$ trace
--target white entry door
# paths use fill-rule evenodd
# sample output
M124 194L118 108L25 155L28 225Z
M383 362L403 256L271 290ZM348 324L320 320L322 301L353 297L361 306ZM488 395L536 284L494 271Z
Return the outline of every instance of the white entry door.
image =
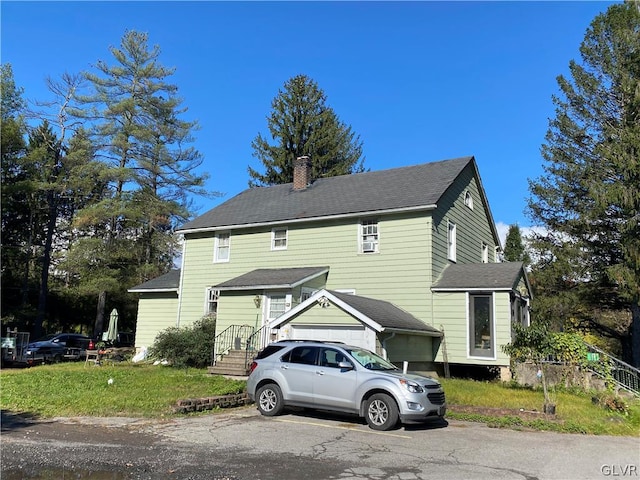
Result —
M375 351L375 332L372 330L363 326L357 326L351 325L347 326L333 325L316 326L302 325L296 325L292 324L291 329L290 338L300 340L314 340L342 342L346 344L365 348L370 350Z

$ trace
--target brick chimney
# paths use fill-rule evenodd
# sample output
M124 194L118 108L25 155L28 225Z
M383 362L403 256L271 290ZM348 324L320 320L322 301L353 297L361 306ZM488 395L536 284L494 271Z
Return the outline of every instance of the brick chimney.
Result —
M304 190L311 182L311 167L310 158L307 156L301 156L296 159L294 163L293 188L295 190Z

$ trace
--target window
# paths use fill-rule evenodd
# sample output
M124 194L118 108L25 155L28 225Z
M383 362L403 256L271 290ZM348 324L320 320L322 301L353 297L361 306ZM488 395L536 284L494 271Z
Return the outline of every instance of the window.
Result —
M360 241L361 253L374 253L378 252L379 235L378 228L378 224L377 220L370 220L366 221L361 221L361 234Z
M273 294L268 297L268 319L271 320L276 318L285 313L287 304L287 299L285 294Z
M287 248L287 240L288 232L286 228L282 228L278 229L272 229L272 235L271 250L283 250Z
M473 210L473 198L470 192L468 191L465 192L464 202L465 206L466 206L472 210Z
M452 222L448 222L448 234L447 238L448 244L448 259L454 262L456 261L456 254L457 242L456 238L457 234L456 224Z
M300 302L301 303L305 301L311 297L317 290L307 287L301 287L301 291Z
M319 349L318 347L308 346L301 346L293 349L282 357L282 362L311 365L315 365Z
M482 263L488 263L489 259L489 249L488 245L484 242L482 242L481 251L481 259Z
M214 262L228 262L230 258L230 233L221 233L216 236L215 247Z
M322 348L320 354L320 366L327 367L336 368L340 368L339 365L342 362L346 362L350 363L344 355L340 352L336 350L329 348Z
M493 300L492 294L469 294L469 337L470 341L469 348L469 356L494 357L495 353L494 347Z
M205 314L216 314L217 312L219 296L220 293L219 290L212 288L208 288L206 292L206 297Z

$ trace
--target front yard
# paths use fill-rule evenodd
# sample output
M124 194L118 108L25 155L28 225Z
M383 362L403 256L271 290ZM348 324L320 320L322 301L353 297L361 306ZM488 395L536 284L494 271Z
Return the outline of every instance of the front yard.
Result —
M0 372L0 405L3 410L42 417L99 416L162 417L176 415L173 410L179 400L240 393L244 390L245 382L208 375L205 369L175 369L170 367L124 363L111 365L95 366L81 362L42 366L26 369L3 368ZM480 382L456 379L441 379L447 396L448 418L483 422L493 426L521 429L533 429L575 433L640 436L640 400L628 400L628 414L613 412L593 403L591 394L576 392L557 392L557 416L547 416L540 413L543 402L542 392L495 382Z

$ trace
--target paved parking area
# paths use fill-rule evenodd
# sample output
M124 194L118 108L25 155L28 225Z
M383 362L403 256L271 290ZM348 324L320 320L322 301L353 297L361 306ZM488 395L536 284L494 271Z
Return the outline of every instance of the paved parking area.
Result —
M493 429L480 424L452 421L405 427L389 432L375 432L355 417L299 411L272 418L261 417L252 406L223 413L174 418L166 420L73 418L39 423L3 421L2 442L2 478L61 478L61 473L74 471L74 478L143 479L302 479L309 480L340 479L527 479L579 479L636 478L640 476L640 442L638 438L573 435ZM53 476L42 476L51 471Z

